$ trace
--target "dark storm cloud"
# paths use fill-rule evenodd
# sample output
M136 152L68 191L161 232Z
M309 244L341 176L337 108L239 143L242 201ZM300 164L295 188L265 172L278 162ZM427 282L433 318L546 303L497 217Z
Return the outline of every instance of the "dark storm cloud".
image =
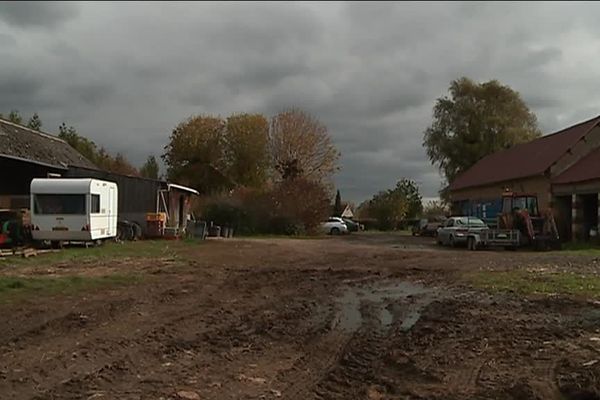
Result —
M44 27L55 27L63 22L73 18L77 15L77 5L73 3L47 2L38 1L0 1L0 19L10 25L25 27L33 27L37 26Z
M600 56L600 26L596 21L600 6L595 4L525 3L235 3L141 3L14 3L0 3L0 113L18 108L25 117L37 111L50 132L64 121L111 151L121 151L138 165L150 154L160 155L174 125L193 114L210 113L224 115L234 112L260 112L270 116L286 108L299 107L319 118L328 128L342 156L336 183L345 199L360 201L406 177L418 181L425 197L435 197L442 181L435 167L431 166L422 145L422 133L429 123L435 99L447 93L450 80L465 76L478 80L496 79L520 92L537 115L542 131L550 132L600 113L600 96L595 89L600 76L595 60Z

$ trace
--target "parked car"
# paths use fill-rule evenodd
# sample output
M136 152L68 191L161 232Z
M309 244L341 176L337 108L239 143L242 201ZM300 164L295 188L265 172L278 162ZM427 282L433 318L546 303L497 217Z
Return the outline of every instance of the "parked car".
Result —
M427 236L436 237L438 229L442 224L442 223L438 221L431 221L427 219L420 219L412 225L411 230L413 236Z
M322 223L321 226L323 232L328 234L335 235L345 234L349 233L348 227L342 218L336 217L330 217L327 221Z
M452 247L461 244L466 244L469 231L470 232L477 232L489 229L485 222L478 218L472 217L464 217L452 217L446 220L442 226L437 231L437 243L441 245L448 245Z
M360 230L360 224L350 219L346 218L342 218L342 220L346 225L348 229L349 232L356 232Z

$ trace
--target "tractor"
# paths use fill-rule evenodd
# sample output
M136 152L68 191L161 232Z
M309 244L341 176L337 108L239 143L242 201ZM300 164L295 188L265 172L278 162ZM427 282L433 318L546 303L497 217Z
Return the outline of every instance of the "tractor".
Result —
M518 229L521 233L521 237L524 242L520 245L529 245L537 250L560 249L560 244L558 232L551 208L540 212L538 206L538 200L536 195L532 194L515 193L510 191L505 191L502 196L502 212L498 217L498 229Z

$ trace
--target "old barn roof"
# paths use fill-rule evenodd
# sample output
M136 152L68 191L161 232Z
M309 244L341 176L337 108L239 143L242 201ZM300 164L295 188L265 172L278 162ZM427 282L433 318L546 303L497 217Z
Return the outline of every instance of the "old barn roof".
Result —
M67 143L58 137L42 132L37 131L12 122L0 119L0 157L5 157L22 160L53 167L64 169L70 166L74 166L94 169L98 168Z
M557 160L600 122L600 116L594 118L526 143L517 145L511 148L494 153L483 158L470 168L455 179L450 186L450 190L456 190L543 174Z
M596 179L600 179L600 148L597 148L552 180L552 184L562 184L582 182Z

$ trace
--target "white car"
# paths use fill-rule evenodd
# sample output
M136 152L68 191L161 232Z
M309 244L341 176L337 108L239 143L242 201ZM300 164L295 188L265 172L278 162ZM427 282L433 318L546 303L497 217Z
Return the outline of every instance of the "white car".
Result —
M474 217L451 217L445 221L441 227L437 231L437 243L441 245L448 245L452 247L456 246L458 244L466 244L469 233L480 232L488 229L488 226L481 219Z
M342 218L336 217L330 217L327 221L322 223L321 226L322 232L333 235L347 234L349 232L347 226Z

